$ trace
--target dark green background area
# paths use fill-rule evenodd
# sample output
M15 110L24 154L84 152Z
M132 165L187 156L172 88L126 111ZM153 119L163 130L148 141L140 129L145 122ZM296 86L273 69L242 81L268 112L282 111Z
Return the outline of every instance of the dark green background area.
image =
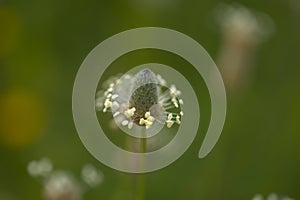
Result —
M26 166L29 161L47 157L52 160L56 169L62 169L70 171L79 177L81 167L86 163L92 163L104 172L104 183L85 194L84 199L105 199L110 200L131 199L134 188L131 184L135 175L118 172L103 165L91 156L81 142L76 132L72 116L72 89L77 71L87 54L102 41L113 35L131 28L150 26L164 27L179 31L198 41L215 60L221 41L221 34L214 21L213 10L221 3L229 3L233 1L167 0L163 3L157 0L150 1L140 0L101 1L95 0L80 1L42 0L13 0L9 1L1 0L0 11L6 10L10 15L0 15L0 40L8 44L0 47L0 92L5 93L17 88L35 93L40 99L46 114L46 122L40 137L28 145L21 148L15 148L0 142L0 200L30 200L41 199L42 187L40 183L26 173ZM200 129L194 142L185 154L173 164L161 170L146 175L146 200L163 199L218 200L222 199L235 200L251 199L258 192L265 196L273 192L299 199L300 195L300 63L299 53L300 49L300 4L298 9L288 0L263 1L259 0L244 0L236 2L255 10L266 13L273 19L275 27L273 35L257 49L253 71L253 80L248 88L235 95L228 94L228 109L226 123L221 138L209 156L201 160L197 157L204 135L209 123L210 105L207 89L201 77L195 76L195 70L185 61L165 52L147 50L134 52L119 59L108 73L118 73L140 64L150 62L160 62L178 69L185 65L183 73L192 84L199 98L201 113ZM13 35L9 31L13 26L17 27ZM19 125L17 121L12 123L15 127Z

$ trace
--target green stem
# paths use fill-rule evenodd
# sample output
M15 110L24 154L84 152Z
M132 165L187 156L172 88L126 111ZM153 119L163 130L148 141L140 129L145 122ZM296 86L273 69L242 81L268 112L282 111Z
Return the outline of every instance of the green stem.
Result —
M145 176L142 172L141 174L138 174L137 181L137 196L136 200L144 200L145 198ZM139 141L141 142L140 147L140 151L141 153L145 153L147 149L147 145L146 140L148 139L144 138L143 138ZM144 165L144 161L143 159L139 161L142 163L140 163L142 167ZM144 129L143 134L146 134Z

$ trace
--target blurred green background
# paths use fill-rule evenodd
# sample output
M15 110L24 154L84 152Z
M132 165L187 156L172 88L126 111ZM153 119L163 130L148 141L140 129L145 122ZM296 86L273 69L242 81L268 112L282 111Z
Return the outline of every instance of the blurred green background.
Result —
M166 0L137 0L105 1L89 0L85 1L31 0L26 1L16 0L0 2L0 167L0 200L29 200L42 199L43 185L27 173L27 162L45 157L51 159L55 168L69 171L79 178L81 167L86 163L92 163L104 173L104 180L101 185L84 193L84 199L134 199L135 187L132 183L135 175L118 172L103 165L89 154L78 137L72 118L72 89L77 70L89 52L102 41L111 36L125 30L138 27L155 26L173 29L189 35L203 46L213 58L217 60L223 36L214 18L215 8L222 3L232 3L232 1ZM210 111L207 90L203 82L198 83L193 68L183 60L165 52L150 50L133 52L117 60L112 66L111 74L125 71L138 64L150 62L159 62L171 65L178 69L184 65L188 66L182 72L191 82L199 98L201 110L200 130L194 143L182 157L167 168L145 175L146 199L199 199L212 200L228 199L233 200L250 199L259 192L265 196L273 192L300 199L300 63L299 59L300 45L300 2L296 0L276 0L271 2L256 0L234 1L255 11L266 13L273 20L274 30L269 39L256 46L248 86L234 92L228 87L228 110L226 122L222 136L210 155L202 160L198 159L197 154L209 122Z

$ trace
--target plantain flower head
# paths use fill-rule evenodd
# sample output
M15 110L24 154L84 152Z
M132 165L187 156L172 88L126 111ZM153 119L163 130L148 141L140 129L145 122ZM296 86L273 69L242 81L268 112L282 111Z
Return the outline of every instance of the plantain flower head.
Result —
M181 96L181 91L177 89L175 85L173 84L168 87L167 81L160 75L153 72L148 68L140 70L137 74L126 74L116 79L109 79L107 87L97 92L95 105L97 111L107 112L111 112L118 126L123 130L125 128L134 132L145 128L150 134L152 130L159 130L165 126L170 129L175 124L180 125L183 112L179 106L183 104L183 100L179 97Z

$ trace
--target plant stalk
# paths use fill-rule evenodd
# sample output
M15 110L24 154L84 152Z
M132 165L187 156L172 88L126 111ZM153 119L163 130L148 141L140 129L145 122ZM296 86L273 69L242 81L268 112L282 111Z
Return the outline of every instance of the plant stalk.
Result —
M144 200L145 198L145 174L142 173L137 175L137 193L136 200ZM140 141L140 153L146 153L147 151L147 139L145 138L141 138ZM144 159L142 159L139 161L142 168L145 163ZM146 130L144 128L143 132L144 136L146 134Z

